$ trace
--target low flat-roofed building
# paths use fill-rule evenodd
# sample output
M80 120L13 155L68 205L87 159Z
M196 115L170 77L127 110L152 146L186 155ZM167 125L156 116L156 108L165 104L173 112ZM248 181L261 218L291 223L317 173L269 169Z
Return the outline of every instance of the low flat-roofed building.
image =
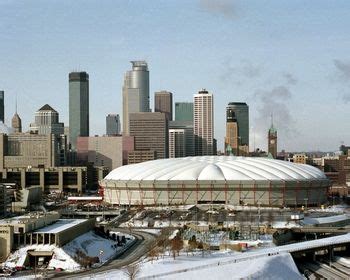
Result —
M0 220L0 251L2 256L8 256L12 249L18 248L21 245L30 243L30 232L45 226L53 223L58 220L60 216L58 212L50 212L44 213L34 212L29 214L10 218L6 219Z
M15 182L23 189L34 186L40 186L43 192L54 191L77 192L83 192L87 185L87 167L77 167L62 167L40 168L36 168L32 167L28 168L7 168L0 171L0 175L3 179L16 181Z
M12 250L19 248L20 246L37 244L40 245L51 245L62 246L77 237L87 232L93 228L95 224L95 219L59 219L60 216L58 212L48 212L44 213L31 213L26 215L0 220L0 259L8 256Z
M95 219L60 219L53 224L37 230L32 233L32 244L44 244L55 245L60 247L74 239L79 236L87 232L93 228L95 224Z

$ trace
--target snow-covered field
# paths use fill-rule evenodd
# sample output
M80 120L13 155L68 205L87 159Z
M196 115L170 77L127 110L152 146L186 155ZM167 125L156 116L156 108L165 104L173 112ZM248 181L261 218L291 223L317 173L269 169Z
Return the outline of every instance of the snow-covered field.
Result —
M82 265L77 262L78 254L90 257L98 257L101 264L102 264L111 259L134 239L132 236L116 232L116 235L122 235L126 236L126 245L122 246L117 246L117 242L110 239L102 238L91 231L82 235L60 248L53 245L32 245L23 247L11 254L3 266L9 267L24 266L28 249L29 250L42 251L49 251L53 252L53 256L47 267L50 268L60 268L66 271L75 271L83 268Z
M158 279L189 279L193 280L214 279L238 279L242 278L257 279L303 279L300 274L290 254L282 254L273 256L265 257L238 262L230 262L233 256L242 253L222 252L217 252L205 255L204 258L199 252L193 256L191 255L182 254L174 260L170 255L154 261L144 261L139 265L140 269L137 279L150 279L154 277ZM93 275L83 278L84 280L93 279L129 279L123 270L112 270L108 272Z

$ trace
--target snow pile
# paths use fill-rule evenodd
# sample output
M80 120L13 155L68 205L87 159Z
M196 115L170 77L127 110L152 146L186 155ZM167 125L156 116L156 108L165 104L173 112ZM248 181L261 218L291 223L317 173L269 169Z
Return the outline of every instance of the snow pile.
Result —
M217 252L207 255L203 258L199 251L195 256L187 256L182 254L174 260L170 255L155 261L146 261L140 264L140 273L137 275L137 279L189 279L193 280L212 279L240 279L244 278L255 279L303 279L300 274L290 254L286 253L272 256L267 256L259 258L254 258L243 261L232 262L234 255L242 255L245 253L236 253L232 254L227 252ZM129 279L122 270L112 270L105 273L95 274L83 279Z
M29 250L53 252L53 256L48 265L49 268L61 268L67 271L75 271L83 268L76 260L81 256L92 257L98 257L100 262L103 263L113 258L131 242L135 239L133 236L123 233L115 232L116 236L125 236L126 240L126 244L123 246L118 246L118 242L114 241L110 239L106 239L90 231L78 237L61 248L59 248L54 245L32 245L23 247L11 254L3 266L9 267L24 266L27 256L27 251Z
M11 254L3 264L4 267L15 268L13 267L20 266L20 267L24 266L27 256L27 251L35 250L36 251L54 251L55 247L56 246L50 245L31 245L29 246L23 247L16 251Z
M285 228L289 228L300 227L300 224L294 221L280 221L278 222L273 222L272 227L277 229L280 228L284 229Z
M53 268L61 268L67 271L73 271L81 269L81 266L68 254L61 248L56 248L55 247L53 256L50 262L49 263L48 267Z
M176 231L175 229L171 235L170 235L168 239L171 240L175 238L179 231L177 228Z
M62 247L64 251L71 256L75 256L77 253L77 251L81 251L86 255L91 257L95 257L95 256L99 257L101 263L103 263L115 255L117 242L112 240L103 238L99 236L92 232L88 232L80 236Z

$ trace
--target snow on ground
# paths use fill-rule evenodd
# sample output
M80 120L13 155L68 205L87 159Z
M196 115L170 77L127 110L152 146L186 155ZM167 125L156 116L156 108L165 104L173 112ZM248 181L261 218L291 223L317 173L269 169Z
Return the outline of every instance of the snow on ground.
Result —
M278 222L273 222L272 227L275 228L287 228L300 227L300 224L298 222L292 221L276 221Z
M170 235L168 239L171 240L175 238L179 231L177 228L176 231L175 229L171 235Z
M346 214L341 214L343 215L336 215L332 216L315 218L305 217L302 223L306 225L316 225L329 224L341 222L344 222L350 219L350 215Z
M193 280L212 279L238 279L242 278L257 279L303 279L300 274L290 254L283 254L247 260L235 263L231 261L233 256L242 253L214 252L210 255L206 254L203 258L199 251L195 256L182 254L174 260L173 257L167 256L154 261L144 261L140 266L140 272L136 279L150 279L157 275L156 279L189 279ZM104 273L92 275L82 279L129 279L122 270L114 270ZM200 269L196 268L201 265Z
M323 209L321 208L312 208L307 210L310 212L325 212L342 213L348 212L350 211L350 207L347 205L339 204L337 205L333 205Z
M139 230L142 230L140 231L146 232L157 235L160 235L161 233L161 229L148 228L144 228Z
M349 269L350 267L350 258L342 257L335 257L336 261L343 265L344 266L348 267Z
M24 266L28 250L43 251L53 251L53 256L48 265L49 268L61 268L67 271L73 271L82 269L81 265L74 260L78 250L82 252L87 256L92 257L99 257L101 263L103 263L114 257L117 253L130 243L135 238L132 236L127 234L116 232L115 233L120 236L125 235L127 243L123 246L117 246L117 242L110 239L106 239L95 234L95 233L91 231L82 235L60 248L53 245L32 245L23 247L11 254L3 266L9 267Z

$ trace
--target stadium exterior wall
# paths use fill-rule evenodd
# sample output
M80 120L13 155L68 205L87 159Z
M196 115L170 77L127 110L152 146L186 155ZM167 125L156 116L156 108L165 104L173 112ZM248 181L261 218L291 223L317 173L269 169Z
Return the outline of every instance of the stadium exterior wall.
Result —
M276 206L282 207L287 206L298 206L302 205L313 206L320 205L326 202L327 194L330 183L328 179L289 180L279 180L225 181L205 181L201 180L193 181L176 181L172 180L166 181L129 180L125 181L121 180L110 180L102 180L100 184L103 190L105 202L115 205L169 205L192 204L202 204L209 203L218 204Z

